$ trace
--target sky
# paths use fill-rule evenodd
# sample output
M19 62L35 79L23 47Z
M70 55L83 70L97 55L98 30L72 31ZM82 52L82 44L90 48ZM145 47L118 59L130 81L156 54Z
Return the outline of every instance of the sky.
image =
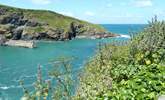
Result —
M77 18L83 20L98 24L146 24L154 15L158 15L159 20L165 20L165 0L0 0L0 4L2 4L21 8L34 9L40 9L49 10L69 16Z

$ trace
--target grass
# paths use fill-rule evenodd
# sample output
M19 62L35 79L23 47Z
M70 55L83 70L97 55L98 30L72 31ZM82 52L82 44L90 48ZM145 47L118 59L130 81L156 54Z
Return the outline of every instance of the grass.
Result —
M105 32L105 30L102 26L95 24L94 24L84 21L74 18L62 15L63 14L59 14L55 12L47 10L38 10L24 9L12 7L1 5L0 4L0 8L4 8L9 10L8 11L9 14L15 12L19 12L17 13L23 12L24 16L28 19L31 19L36 20L40 22L46 23L50 24L48 26L52 28L61 28L65 30L69 30L70 24L70 23L74 22L85 25L88 29L89 26L89 29L96 30L100 32Z

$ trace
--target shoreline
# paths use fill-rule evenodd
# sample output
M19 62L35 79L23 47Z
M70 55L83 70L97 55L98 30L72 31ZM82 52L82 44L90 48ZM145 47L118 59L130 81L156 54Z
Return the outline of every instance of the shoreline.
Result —
M44 42L48 42L49 43L54 42L54 40L7 40L3 43L4 44L0 46L13 46L17 47L32 48L36 48L37 47L36 44L38 42L42 42L40 41ZM112 34L108 36L107 35L105 36L95 35L91 36L81 35L75 37L75 39L92 39L93 40L98 39L113 38L123 37L123 35L121 34L113 34L112 36ZM130 38L129 35L124 35L124 38ZM69 40L64 40L67 41L71 41Z

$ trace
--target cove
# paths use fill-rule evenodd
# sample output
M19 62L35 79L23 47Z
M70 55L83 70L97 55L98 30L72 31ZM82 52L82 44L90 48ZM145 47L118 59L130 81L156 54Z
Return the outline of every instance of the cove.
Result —
M20 88L19 84L19 80L23 78L25 85L27 88L32 86L32 84L36 79L37 65L40 64L42 65L43 78L47 78L49 70L50 71L52 67L53 66L49 63L53 60L61 56L64 56L75 57L76 59L73 64L74 69L77 69L82 68L86 61L87 62L96 52L98 43L109 43L114 40L119 40L128 39L124 37L117 38L99 39L94 40L88 39L76 39L69 41L59 41L49 42L41 41L37 43L37 48L33 49L22 48L18 47L0 47L0 100L19 100L19 99L22 95L22 88ZM103 25L106 29L112 32L127 35L129 34L129 31L139 31L145 27L145 25L134 25L130 24L124 25L110 25L106 24L108 25Z

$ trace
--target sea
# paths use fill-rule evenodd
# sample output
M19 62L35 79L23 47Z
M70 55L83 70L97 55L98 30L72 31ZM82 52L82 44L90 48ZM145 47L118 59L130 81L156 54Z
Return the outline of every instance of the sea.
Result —
M76 39L69 41L41 41L37 42L37 48L31 49L19 47L7 47L0 46L0 100L20 100L21 96L23 95L23 91L20 85L19 86L19 81L22 80L24 81L24 84L27 89L32 90L33 83L36 79L37 68L39 64L40 66L41 64L42 74L42 75L44 79L48 79L49 77L48 73L55 67L54 64L60 57L68 57L75 58L77 59L73 59L73 61L72 65L74 70L84 69L83 65L93 57L97 51L98 45L100 43L110 43L115 40L126 40L130 39L130 35L138 33L138 32L143 30L146 26L147 25L141 24L101 24L104 28L113 33L119 34L121 35L120 37L101 39ZM75 78L76 76L78 74L75 74Z

